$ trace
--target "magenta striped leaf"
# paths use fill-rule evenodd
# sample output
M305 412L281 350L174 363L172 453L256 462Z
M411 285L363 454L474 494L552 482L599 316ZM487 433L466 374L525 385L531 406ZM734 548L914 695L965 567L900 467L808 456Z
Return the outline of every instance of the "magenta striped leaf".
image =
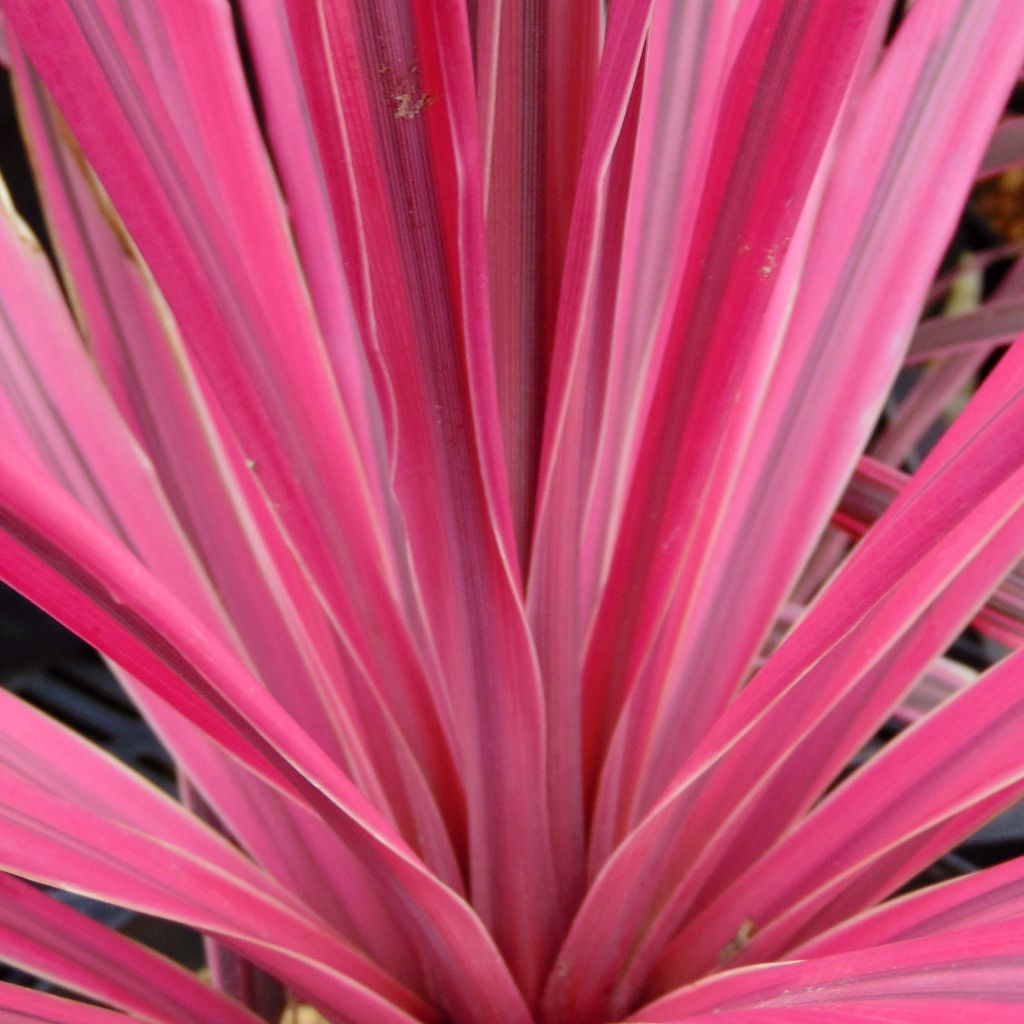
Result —
M952 56L958 39L970 39L979 52L998 53L1003 39L1000 19L993 7L982 23L950 6L944 10L921 8L898 36L851 122L849 137L836 155L837 169L826 190L806 255L806 269L774 366L766 365L759 390L749 390L749 434L736 436L736 463L721 459L713 464L723 491L720 501L685 477L695 494L720 511L720 518L696 514L674 543L689 553L673 578L669 559L659 554L658 565L671 587L671 612L648 620L657 630L630 679L633 691L619 723L599 800L594 865L628 823L637 824L743 679L838 496L899 365L903 347L872 344L873 337L903 338L917 312L909 293L921 296L935 263L920 261L919 217L904 205L898 180L926 195L931 189L920 177L933 163L916 149L921 144L955 151L961 187L966 188L985 137L982 131L967 146L951 95L963 104L975 102L977 83ZM877 143L868 141L884 106L893 145L891 165L878 164ZM623 784L618 781L625 748L640 743L646 767ZM602 646L614 632L597 622L590 656L597 667L608 662ZM872 328L857 326L842 305L845 300L873 310ZM880 221L900 226L907 256L899 259L892 236L879 234ZM651 447L663 461L673 449L661 431L651 428ZM650 543L645 502L636 501L637 535ZM719 375L708 375L709 394L725 405ZM739 568L757 560L766 568L751 581ZM725 628L737 639L722 652L714 643ZM1002 93L990 93L989 117L995 119ZM883 247L893 263L884 265L870 256ZM948 231L957 212L952 204L944 209ZM930 208L929 224L938 232L939 210ZM861 409L861 419L848 415L847 401ZM892 288L893 274L905 275L901 289ZM684 685L693 677L705 680L700 687ZM819 468L827 464L835 475L828 479ZM1008 60L1002 74L1010 75L1015 64Z
M0 940L3 944L5 960L30 973L161 1024L187 1024L198 1019L213 1019L229 1024L257 1024L255 1015L199 982L193 975L77 912L11 876L0 876Z
M843 1002L876 1003L878 1011L884 1012L886 998L911 999L930 1008L934 1018L943 1012L944 999L963 999L964 986L969 986L979 1011L991 1001L997 1010L1024 1002L1024 988L1020 985L1019 944L1024 922L1019 918L1007 922L997 935L990 929L972 929L865 950L844 956L832 956L730 972L682 990L637 1011L635 1021L666 1022L689 1018L690 1014L712 1010L720 1014L744 1008L797 1008L804 1004L833 1006L841 1013Z
M951 929L998 923L1020 915L1024 891L1021 862L1015 860L895 899L847 920L812 939L794 952L800 956L819 956L921 937Z
M1024 538L1024 516L1007 495L1020 492L1021 465L1011 457L1000 470L995 464L1009 453L1003 419L1021 401L1020 380L1024 360L1014 354L958 424L968 439L981 426L973 442L986 450L996 487L987 498L974 480L971 493L978 506L959 500L950 485L962 431L948 434L928 464L940 467L936 477L924 472L914 482L944 495L942 501L905 491L872 533L877 558L858 548L846 569L761 670L754 683L729 707L662 799L601 870L575 922L561 955L590 969L599 955L619 972L625 1001L688 914L699 909L701 889L715 891L761 844L771 843L828 783L831 758L836 772L879 723L913 678L916 658L922 673L1018 557ZM971 560L954 587L958 565L975 555L980 535L994 538L987 556ZM624 972L622 958L628 941L636 964ZM602 899L602 892L633 892L631 900ZM901 535L901 544L885 544L886 527ZM643 890L634 881L654 875L657 883ZM916 618L926 608L922 620L900 622L900 609ZM988 515L992 526L979 526Z
M486 276L465 261L483 258L486 245L468 23L452 8L441 26L441 12L414 4L384 4L378 18L360 5L343 3L318 12L305 4L287 4L320 151L329 167L327 185L338 230L365 266L362 297L370 343L386 378L386 409L391 416L394 489L404 513L414 596L426 663L466 795L470 896L528 990L540 984L539 951L552 945L555 906L546 809L530 796L544 785L542 704L536 663L524 616L493 376ZM516 903L500 896L510 888L537 894ZM523 780L520 789L500 784L509 776ZM445 105L430 102L444 90Z
M127 1024L141 1018L98 1007L86 1006L79 1002L31 990L4 982L0 982L0 1010L5 1020L11 1024Z
M987 304L974 311L954 317L946 317L925 321L915 333L907 359L910 365L923 361L968 352L975 349L1013 341L1024 328L1024 300L1016 296Z

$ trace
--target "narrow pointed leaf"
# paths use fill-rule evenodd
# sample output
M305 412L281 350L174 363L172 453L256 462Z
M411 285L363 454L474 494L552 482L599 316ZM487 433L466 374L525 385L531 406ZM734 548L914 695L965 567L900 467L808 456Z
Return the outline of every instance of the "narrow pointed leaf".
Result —
M46 481L28 474L11 453L0 447L0 548L5 578L58 616L71 618L84 635L226 747L288 793L299 792L353 848L384 886L382 890L406 924L432 949L445 999L468 1008L473 1019L521 1021L525 1009L479 920L461 900L429 873L338 769L308 742L290 719L219 645L106 535L79 517L70 517L67 503ZM132 593L131 613L116 595ZM416 915L400 914L409 902L420 909ZM470 980L474 975L479 981L475 994Z
M361 268L356 301L367 333L366 344L379 354L386 378L385 405L392 417L393 486L404 516L424 661L466 792L470 897L528 992L539 984L543 954L552 944L556 910L546 807L533 796L544 789L542 700L536 661L525 623L491 361L482 196L469 30L465 15L450 8L442 26L434 6L386 3L377 8L346 2L331 5L287 4L339 236ZM532 895L509 902L503 894L513 890Z
M783 964L762 965L721 975L660 999L636 1012L630 1021L667 1022L688 1019L689 1015L713 1010L720 1015L734 1009L761 1008L797 1009L802 1005L828 1004L841 1013L843 1002L877 1001L878 1011L885 1013L887 999L911 999L932 1011L932 1020L939 1019L945 999L959 1000L968 994L979 1010L990 1000L998 1006L1024 1003L1024 988L1020 983L1021 944L1024 922L1019 918L1007 922L997 933L984 927L856 952Z
M225 1024L258 1024L252 1013L202 983L191 973L18 880L6 875L0 877L0 957L8 964L125 1011L162 1024L189 1024L197 1020L216 1020Z
M5 982L0 982L0 1018L7 1024L129 1024L145 1019L48 994Z
M1012 341L1024 328L1024 299L1015 296L1000 300L994 300L974 311L957 316L937 318L923 322L914 335L906 362L910 366L931 359L945 357Z
M989 868L885 902L878 907L857 915L803 944L792 952L795 957L815 957L917 938L953 929L996 923L1024 914L1024 860L1017 858L1004 864Z

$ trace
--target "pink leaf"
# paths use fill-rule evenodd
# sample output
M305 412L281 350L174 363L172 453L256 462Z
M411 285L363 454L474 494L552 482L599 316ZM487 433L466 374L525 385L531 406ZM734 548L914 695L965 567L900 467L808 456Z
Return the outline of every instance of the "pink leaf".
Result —
M520 558L528 557L553 332L573 200L592 102L600 45L600 13L598 5L584 0L547 4L531 0L483 0L477 14L477 80L479 84L495 363L502 428Z
M674 468L688 507L666 498L667 523L680 523L669 550L660 548L650 527L651 505L635 487L634 534L659 574L643 584L651 614L639 619L641 605L609 577L606 629L599 618L588 657L603 679L610 661L612 638L624 631L632 655L625 676L632 694L619 724L595 816L594 868L628 825L637 823L743 680L839 495L899 365L902 344L934 268L935 253L955 221L978 154L1020 58L1021 38L1012 54L1005 49L1008 10L973 8L961 21L958 4L914 8L851 116L849 134L836 145L836 168L826 184L784 333L775 338L763 323L765 348L746 385L738 383L740 412L727 411L726 373L738 373L730 332L720 336L727 367L713 374L710 363L693 364L703 375L706 399L732 431L729 442L699 432L713 427L665 383L664 409L690 422L692 452L706 469L684 474L685 457ZM959 105L973 106L981 82L988 86L986 117L966 145ZM966 71L960 40L978 54L1005 55L1000 84L985 70ZM681 449L652 420L648 427L651 458L667 462ZM625 539L619 543L624 574L641 572ZM625 751L643 759L640 772L618 772ZM929 201L939 177L947 187L941 212ZM639 632L613 611L613 600L643 626ZM906 195L916 193L929 208L913 214ZM652 472L647 488L667 489L666 475ZM607 732L617 706L614 700L600 717ZM933 241L924 245L918 226L927 220ZM587 689L598 697L606 691L594 676Z
M11 452L0 446L0 549L5 577L59 617L70 618L84 635L231 751L288 794L299 793L329 823L385 885L385 891L398 915L432 952L446 1000L465 1007L472 1020L505 1020L521 1024L525 1010L485 930L466 905L428 872L333 763L324 757L236 661L108 536L80 516L71 516L66 501L44 480L29 474ZM131 594L130 609L118 596ZM415 915L407 913L410 903L419 909Z
M982 676L975 685L954 696L936 712L909 729L830 796L730 887L726 888L699 913L668 949L655 983L663 988L674 980L682 943L687 942L688 962L693 970L710 969L743 920L752 919L756 932L733 959L782 956L791 945L853 913L892 890L940 852L977 828L985 819L1012 802L1024 782L1024 762L1011 736L1021 721L1020 652ZM960 835L945 833L918 859L905 847L891 863L885 856L900 844L931 831L977 804L986 806L986 817L960 826ZM805 874L804 857L817 865ZM868 871L877 861L882 872ZM784 884L771 882L785 874Z
M834 125L877 12L874 3L836 8L768 3L758 7L722 99L723 120L710 159L722 172L709 176L694 225L691 249L677 296L665 315L668 340L639 447L635 470L600 607L594 619L584 670L584 760L589 790L597 784L591 864L596 867L629 820L668 779L667 744L676 758L690 747L690 739L673 727L671 741L658 723L679 722L698 735L737 682L723 650L717 652L714 673L687 659L711 655L707 643L697 642L708 617L727 608L734 621L737 607L714 594L713 579L729 565L719 530L739 521L742 505L731 496L752 437L777 351L795 264L778 276L795 237L794 258L807 240L805 212L815 208L820 189L820 170ZM637 746L638 772L619 772L618 745ZM755 634L732 622L736 638L727 651L737 658ZM612 743L608 773L598 782L601 748ZM805 104L803 78L816 81L814 105ZM618 715L633 692L637 695L613 741ZM789 203L769 203L767 194L784 186ZM678 678L702 679L701 687L682 690ZM836 44L822 49L819 32Z
M345 2L314 10L310 4L289 3L288 10L340 238L362 268L359 300L367 327L366 343L379 353L393 418L394 488L403 514L411 560L410 594L416 601L427 670L466 792L471 898L528 992L540 982L541 963L553 943L556 911L546 807L533 797L544 789L543 708L536 661L524 617L490 353L485 240L468 23L450 7L442 29L434 8L385 3L378 9ZM515 902L504 897L508 890L531 894Z
M717 1015L747 1008L798 1010L802 1005L829 1007L841 1013L844 1002L876 1004L879 1013L886 1014L889 1000L895 1000L895 1012L908 1001L931 1010L931 1020L954 1019L941 1016L945 999L955 1008L966 995L979 1010L991 1000L998 1014L1009 1005L1024 1003L1024 990L1020 985L1024 920L1017 918L1006 922L996 933L991 928L977 928L845 954L790 963L764 965L728 972L664 997L636 1012L629 1020L639 1022L673 1022L713 1010Z
M439 791L453 788L442 741L422 694L399 679L390 680L384 695L363 667L339 651L336 634L269 516L239 447L227 433L212 394L193 375L173 328L148 305L153 297L111 225L117 215L98 206L78 163L62 142L60 123L46 104L38 80L20 59L16 67L43 180L51 183L50 213L101 370L152 460L168 502L155 489L122 425L112 418L88 357L68 328L32 342L30 324L15 341L36 390L45 379L53 382L44 399L37 402L30 428L47 433L42 461L67 466L88 463L91 488L71 488L112 529L136 528L127 540L138 554L196 610L214 600L206 621L231 616L225 638L250 658L262 682L376 803L418 839L431 866L449 885L460 885L454 856L423 771L437 771ZM69 195L56 186L64 181L76 184ZM130 491L128 483L141 475L142 482Z
M793 950L792 956L816 957L937 934L950 930L986 924L992 925L1024 914L1024 859L1018 858L1004 864L982 870L893 899L844 921Z
M548 405L552 412L547 422L529 577L528 612L543 676L550 728L547 749L554 846L564 898L571 903L582 889L584 829L579 721L581 653L588 611L581 598L580 518L586 483L585 449L597 412L581 399L602 362L600 336L609 321L592 307L608 268L615 266L603 253L614 253L621 234L628 183L628 160L636 133L639 65L647 32L650 3L640 0L619 5L614 13L610 44L603 54L595 102L600 115L587 139L566 259Z
M561 955L592 970L596 956L624 975L622 1001L627 1003L653 960L664 949L712 874L718 886L753 852L771 842L809 804L853 752L910 683L943 648L1019 555L1024 534L1024 513L1020 512L1021 451L1006 441L1023 409L1024 354L1013 353L1000 367L902 495L812 609L710 731L700 749L652 811L603 868L580 911ZM677 938L667 957L681 971L693 962L682 955L686 941ZM905 641L901 635L936 597L940 599ZM621 959L628 936L636 958L631 970L624 969ZM969 476L958 470L958 456L979 470ZM980 545L992 536L991 548L972 562ZM853 717L834 711L845 703L857 710ZM992 472L988 491L980 467ZM756 845L748 845L748 830L756 829ZM647 932L642 944L632 929ZM636 887L638 877L647 879L647 888ZM889 662L878 660L891 648Z
M217 393L266 502L351 646L380 681L392 675L417 680L416 657L400 611L395 562L374 474L384 468L364 465L329 373L289 245L265 243L266 238L283 239L279 212L263 189L251 192L236 178L243 170L224 157L218 165L224 188L248 204L232 223L213 207L207 189L134 42L109 2L98 0L74 14L64 0L12 6L7 19L71 127L167 299L188 350ZM372 622L389 643L370 644L366 631ZM246 247L239 247L236 233L244 222Z
M197 1020L214 1020L228 1024L258 1024L255 1015L200 982L194 975L44 894L10 876L0 875L0 947L5 961L35 975L161 1024L192 1024Z
M936 318L924 321L914 334L906 361L909 366L929 359L946 357L1012 341L1024 328L1024 300L1016 295L1003 299L996 299L972 311L955 316Z
M5 870L159 916L175 919L222 939L303 991L315 991L324 1004L359 1021L410 1024L418 1017L433 1018L425 1004L336 937L322 923L281 903L271 887L258 888L179 848L87 810L70 800L50 793L6 768L0 771L0 817L4 824L0 841L0 865Z
M40 992L0 981L0 1018L7 1024L130 1024L139 1018Z

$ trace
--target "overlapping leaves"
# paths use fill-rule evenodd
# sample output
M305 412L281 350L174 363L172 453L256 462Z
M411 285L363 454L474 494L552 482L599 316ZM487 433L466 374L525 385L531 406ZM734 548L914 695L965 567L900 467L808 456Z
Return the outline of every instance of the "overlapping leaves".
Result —
M13 1021L252 1021L271 1006L233 986L223 965L262 970L333 1023L484 1022L958 1020L966 1004L1009 1022L1024 1001L1024 938L1016 864L872 910L876 904L1024 791L1020 654L975 678L951 669L942 654L969 622L1014 649L1024 627L1015 569L1024 554L1024 357L1014 348L975 390L979 370L1022 328L1018 267L979 308L917 322L972 180L1021 161L1019 120L998 121L1024 59L1024 24L1015 0L917 0L887 42L892 4L878 0L565 0L240 0L235 13L221 0L0 0L9 62L53 244L54 267L6 200L0 236L0 575L100 648L172 751L202 817L173 804L37 712L6 697L0 727L0 956L104 1004L98 1009L4 985L0 1016ZM55 904L19 876L180 920L205 933L217 969L213 988ZM844 767L891 712L912 705L915 726L822 800ZM875 437L873 431L901 366L926 367ZM907 462L936 420L971 396L922 464ZM921 680L958 692L933 711Z

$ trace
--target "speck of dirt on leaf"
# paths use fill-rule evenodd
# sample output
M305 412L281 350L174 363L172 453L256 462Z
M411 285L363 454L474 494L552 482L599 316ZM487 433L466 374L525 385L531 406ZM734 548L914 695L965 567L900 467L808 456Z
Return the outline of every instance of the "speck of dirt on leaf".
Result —
M763 277L768 277L775 269L777 263L778 253L778 248L773 246L766 252L764 262L757 272Z
M725 964L735 958L749 944L755 933L755 924L750 918L746 918L740 924L734 937L719 953L718 959L721 964Z
M424 93L416 94L409 92L402 92L392 95L395 106L394 114L397 119L411 120L420 115L425 107L431 102L432 98L429 94Z

